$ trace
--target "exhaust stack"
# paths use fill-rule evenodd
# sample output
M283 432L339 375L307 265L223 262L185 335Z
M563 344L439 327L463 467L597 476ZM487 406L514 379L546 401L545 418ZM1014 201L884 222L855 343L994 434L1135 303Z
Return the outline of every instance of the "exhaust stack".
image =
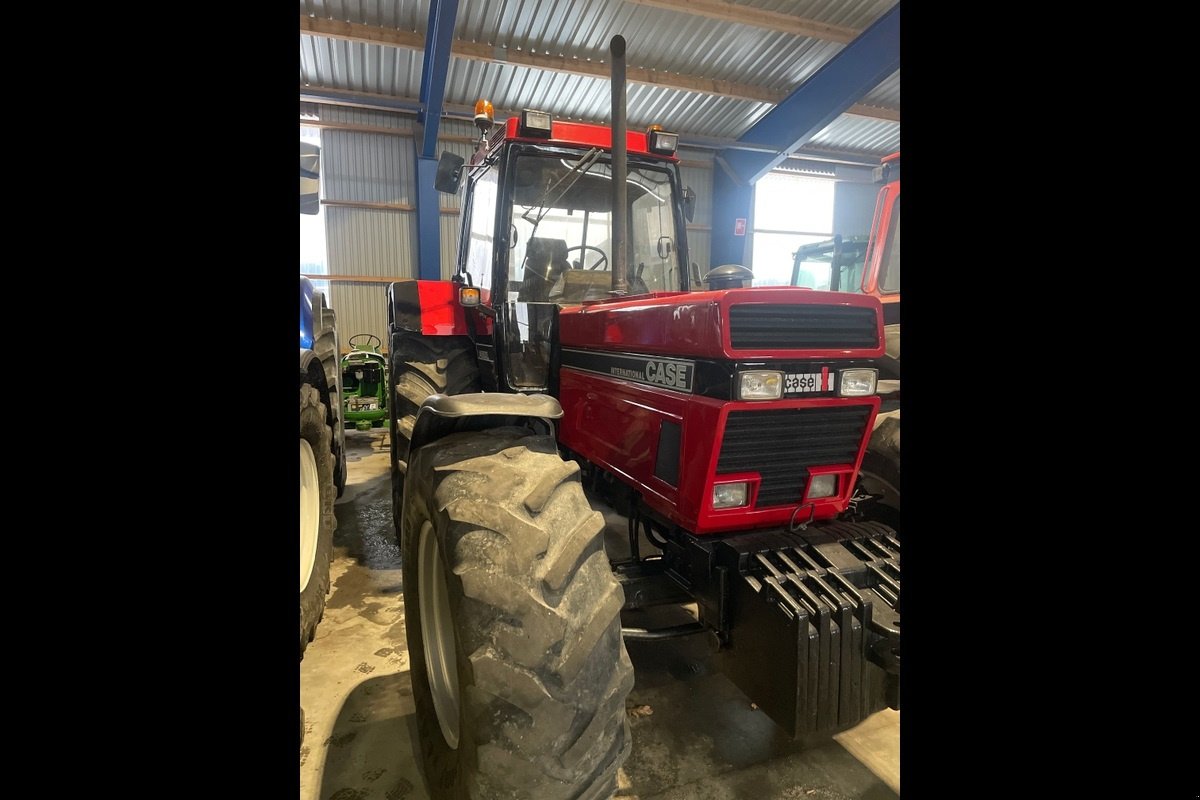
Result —
M627 271L627 185L626 83L625 40L621 35L615 35L610 42L612 70L611 76L612 130L612 236L611 240L614 259L612 267L612 284L611 293L616 296L622 296L628 293Z

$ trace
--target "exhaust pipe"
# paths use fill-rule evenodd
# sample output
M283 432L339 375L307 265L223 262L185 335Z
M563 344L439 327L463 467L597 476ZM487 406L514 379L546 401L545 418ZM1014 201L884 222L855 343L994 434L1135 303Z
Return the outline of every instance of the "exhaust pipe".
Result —
M612 128L612 196L611 241L614 258L612 268L612 282L611 295L622 296L628 293L627 272L627 185L626 83L625 42L623 36L617 35L611 39L610 48L612 69L611 78Z

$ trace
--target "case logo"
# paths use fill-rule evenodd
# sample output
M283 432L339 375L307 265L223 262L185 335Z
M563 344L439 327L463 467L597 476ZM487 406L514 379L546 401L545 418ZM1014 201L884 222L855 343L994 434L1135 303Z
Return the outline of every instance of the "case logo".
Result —
M624 354L615 354L564 348L562 352L562 365L643 384L658 386L679 391L692 392L695 362L669 358L658 358Z
M689 365L680 363L655 360L649 360L645 368L645 380L650 383L681 390L689 388Z

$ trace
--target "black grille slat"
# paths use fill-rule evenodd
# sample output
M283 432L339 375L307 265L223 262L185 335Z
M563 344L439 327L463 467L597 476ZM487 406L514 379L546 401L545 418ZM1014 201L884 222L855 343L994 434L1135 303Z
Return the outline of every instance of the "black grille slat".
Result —
M736 349L842 349L879 347L878 323L874 309L848 306L757 304L739 304L730 307L730 328L731 346Z
M848 436L860 432L857 426L857 421L853 421L849 424L836 426L831 425L827 426L795 427L794 432L808 437L819 437L823 440L840 436ZM768 442L775 438L772 431L750 430L733 428L738 434L752 440Z
M842 406L826 408L781 409L757 411L734 411L728 415L716 471L718 475L742 472L758 472L761 477L757 507L800 503L810 467L852 463L856 460L870 410L869 406Z

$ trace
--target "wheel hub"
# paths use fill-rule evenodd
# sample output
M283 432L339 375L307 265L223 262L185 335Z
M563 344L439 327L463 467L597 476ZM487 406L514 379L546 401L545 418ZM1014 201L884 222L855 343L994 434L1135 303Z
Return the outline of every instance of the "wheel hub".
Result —
M443 736L451 749L456 749L459 739L460 693L457 670L455 640L445 576L445 568L436 534L427 520L420 530L418 548L418 588L421 628L426 669L435 710Z
M299 489L300 517L300 593L305 591L313 571L321 522L320 489L316 459L311 446L306 440L300 439L300 466Z

